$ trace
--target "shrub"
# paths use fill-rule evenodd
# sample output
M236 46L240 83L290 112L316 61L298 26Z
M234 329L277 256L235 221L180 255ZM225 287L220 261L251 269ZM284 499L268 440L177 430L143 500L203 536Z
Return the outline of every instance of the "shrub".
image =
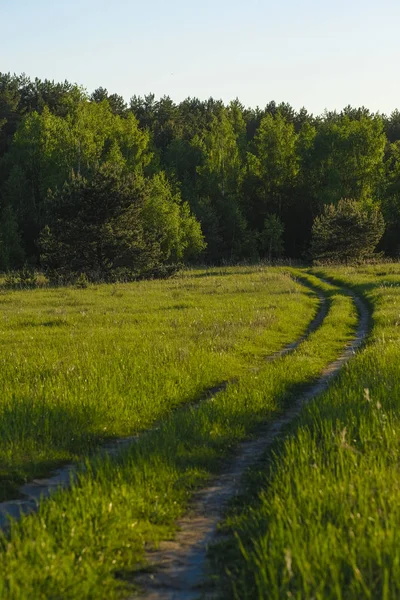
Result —
M375 206L366 204L353 199L341 199L337 205L331 204L325 206L322 214L315 219L312 229L311 255L314 261L321 263L334 262L358 262L371 257L384 232L385 226L383 217L379 209Z

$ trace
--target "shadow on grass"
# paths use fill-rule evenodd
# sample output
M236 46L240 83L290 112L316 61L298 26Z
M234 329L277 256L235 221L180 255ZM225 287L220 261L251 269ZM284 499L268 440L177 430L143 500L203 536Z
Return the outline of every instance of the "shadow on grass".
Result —
M50 405L27 398L13 399L12 405L4 407L0 414L0 502L20 497L19 486L33 479L51 476L54 470L68 463L74 462L94 454L106 444L110 448L123 439L109 434L104 426L104 418L96 417L91 406L64 407L60 405ZM156 429L164 419L178 411L196 407L201 403L208 400L237 380L223 380L195 395L182 397L180 403L172 407L166 405L161 415L150 427ZM132 434L140 434L137 430Z
M13 399L12 405L4 407L0 415L0 496L0 501L18 496L18 486L35 478L48 476L55 468L90 456L105 444L111 449L118 446L118 438L107 433L104 425L105 415L94 411L92 405L76 405L72 408L60 405L51 405L29 398ZM141 430L159 428L164 420L168 421L180 412L197 409L200 404L210 400L230 386L238 383L237 379L221 381L195 395L182 397L179 403L172 407L166 402L164 407L159 413L155 422L146 422ZM291 351L311 333L320 327L330 307L330 292L326 292L327 301L323 304L303 336L297 341L266 359L277 359ZM286 390L287 402L313 382L309 381L305 384ZM304 280L311 293L315 293L315 288ZM137 428L132 434L139 434ZM249 408L245 405L245 414ZM257 416L255 422L261 421Z

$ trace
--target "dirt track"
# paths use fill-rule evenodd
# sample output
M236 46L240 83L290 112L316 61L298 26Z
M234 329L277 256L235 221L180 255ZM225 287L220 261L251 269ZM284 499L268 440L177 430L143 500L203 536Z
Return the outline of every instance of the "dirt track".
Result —
M147 558L152 568L150 572L143 573L135 578L135 583L141 587L143 593L132 595L131 599L141 597L151 600L193 600L200 597L213 598L212 590L205 587L208 547L215 537L218 522L222 519L226 505L238 492L240 481L246 469L257 462L286 425L298 416L304 405L327 388L332 379L352 356L364 340L368 332L369 312L364 303L350 290L344 290L347 294L351 295L358 309L359 319L357 330L353 340L340 357L325 368L317 382L298 398L292 406L281 417L258 432L257 438L240 445L235 458L227 469L206 488L196 493L189 511L178 523L179 531L174 541L162 542L158 550L148 553ZM309 327L307 335L321 324L326 313L326 307L323 302L320 312ZM279 356L295 349L306 336L292 345L290 349L276 354Z

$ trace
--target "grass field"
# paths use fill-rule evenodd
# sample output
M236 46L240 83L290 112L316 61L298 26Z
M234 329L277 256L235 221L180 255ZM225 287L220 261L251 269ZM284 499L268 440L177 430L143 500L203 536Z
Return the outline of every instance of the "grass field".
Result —
M361 599L394 599L400 597L400 548L399 541L400 507L399 499L400 407L400 265L381 265L373 267L318 269L313 272L354 289L367 300L372 310L372 330L365 348L345 367L337 380L324 395L311 403L290 430L285 440L276 444L259 465L248 473L241 498L232 506L222 527L228 538L213 549L213 572L218 581L221 597L234 598Z
M187 272L171 280L95 286L84 289L63 288L25 291L1 291L0 343L3 349L0 360L0 500L12 496L21 482L46 473L49 468L63 461L73 461L87 454L105 440L137 433L165 417L173 407L199 399L208 389L222 382L238 377L262 362L264 357L297 338L303 332L316 310L318 303L315 293L299 285L289 274L276 270L255 269L231 269Z
M329 301L329 313L322 326L305 340L294 353L271 362L262 361L262 357L293 339L304 330L316 309L315 295L299 287L286 273L268 269L200 277L190 273L182 281L154 283L162 295L163 290L190 284L204 297L201 301L216 303L218 286L233 286L234 305L249 311L249 306L282 307L280 321L270 320L271 333L265 330L265 320L260 325L258 345L253 313L231 344L230 367L205 380L203 388L225 377L237 376L237 380L215 395L213 399L189 407L167 412L164 404L163 412L156 408L146 423L164 415L159 427L141 438L117 458L92 460L71 489L61 491L41 504L38 514L25 517L2 539L0 553L0 597L16 599L31 598L122 598L134 582L134 575L145 563L145 549L174 534L176 518L183 513L193 492L218 473L238 442L255 432L259 424L272 420L304 386L314 380L325 365L336 357L353 334L357 319L352 300L337 288L320 282L313 276L297 272L325 294ZM229 295L221 291L220 318L226 320ZM215 351L215 340L208 355L211 360L222 350ZM110 292L110 288L98 288L99 298ZM181 338L182 345L192 341ZM224 366L229 361L222 354ZM181 325L189 325L186 317Z

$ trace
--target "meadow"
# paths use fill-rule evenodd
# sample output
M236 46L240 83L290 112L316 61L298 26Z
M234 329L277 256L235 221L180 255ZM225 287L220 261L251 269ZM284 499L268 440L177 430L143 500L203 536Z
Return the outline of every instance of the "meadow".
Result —
M218 583L221 598L312 598L319 599L398 598L400 594L399 499L400 379L399 374L400 350L400 266L387 264L354 268L313 269L316 274L352 288L368 302L372 312L371 332L364 348L344 368L337 379L324 394L310 403L281 439L247 475L242 487L242 495L231 507L221 528L226 537L212 550L213 573Z
M2 342L8 353L2 353L1 452L3 499L18 495L18 485L64 461L81 461L77 480L40 504L39 511L13 523L0 537L0 597L8 599L43 598L125 598L138 590L134 578L147 569L147 551L175 535L178 518L185 513L194 493L221 474L241 441L257 436L262 426L277 419L353 338L358 319L356 307L346 287L365 299L371 311L371 328L367 342L323 393L313 400L242 480L240 496L231 504L219 529L224 536L211 548L209 576L218 598L314 598L318 599L395 598L400 594L398 527L400 520L397 485L400 423L397 410L400 394L398 367L400 356L400 266L391 264L371 267L307 269L253 267L185 272L175 279L118 285L2 292ZM274 354L304 334L319 308L321 295L325 298L328 313L319 327L307 336L291 354ZM138 433L136 441L111 458L95 452L103 442Z
M238 271L234 269L187 272L171 280L92 286L86 289L62 288L0 292L0 342L2 347L0 365L0 500L13 497L20 483L47 473L55 465L85 457L104 441L139 433L167 415L174 407L199 400L211 388L235 378L262 363L264 357L297 338L304 330L317 309L318 301L314 293L301 286L287 273L256 268Z
M165 303L172 303L171 294L188 285L195 312L198 302L214 304L209 319L216 319L219 292L220 330L224 330L230 293L238 311L251 311L246 325L230 338L230 362L224 355L219 337L211 343L205 335L206 345L211 345L209 360L221 355L217 376L205 378L201 391L227 377L236 377L226 387L200 402L191 404L194 394L182 395L182 402L170 402L169 407L149 404L147 426L158 419L158 425L115 457L91 457L70 489L61 490L40 505L38 513L24 517L2 536L0 550L0 598L124 598L135 588L135 574L146 568L146 550L173 536L176 529L176 519L183 514L194 492L219 474L239 442L257 433L257 428L279 416L302 389L316 379L324 366L337 357L354 334L357 316L352 299L338 287L321 282L319 278L304 272L262 268L258 269L226 270L219 274L189 273L181 281L155 282L140 285L166 294ZM304 340L292 354L265 361L266 355L284 346L305 331L318 306L317 292L326 296L329 311L321 326ZM59 290L46 293L73 294L89 303L94 294L111 303L112 288L100 288L81 291ZM141 295L141 309L146 305L150 320L155 311L150 299ZM274 308L280 319L259 319ZM254 307L258 308L259 338L256 334ZM99 386L93 394L101 402ZM183 327L191 322L182 315ZM104 317L104 307L99 312L99 321ZM35 296L33 292L26 295L27 301ZM182 346L191 340L180 338ZM304 280L315 290L304 286ZM303 285L295 280L302 277ZM184 364L179 369L184 375Z

